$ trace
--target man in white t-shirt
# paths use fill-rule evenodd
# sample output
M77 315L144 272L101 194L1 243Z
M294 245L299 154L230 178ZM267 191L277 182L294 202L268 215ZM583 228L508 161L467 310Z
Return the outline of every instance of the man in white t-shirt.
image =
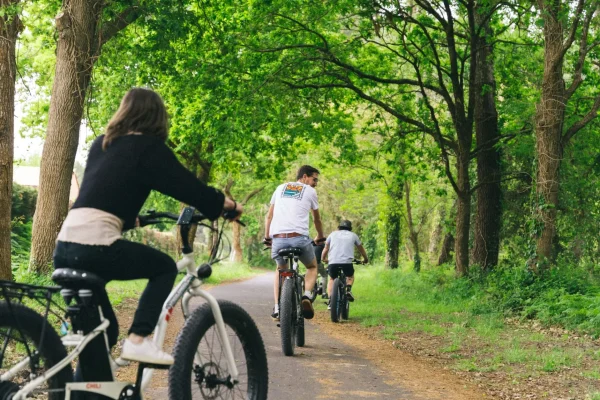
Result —
M314 225L317 231L316 243L325 241L318 206L318 200L315 188L318 182L319 170L308 165L304 165L298 170L296 182L289 182L281 184L275 191L271 199L270 206L265 222L265 243L271 245L272 251L272 258L276 261L278 270L287 268L285 260L278 253L281 249L291 247L300 247L303 251L299 258L307 269L305 280L305 292L302 299L302 307L304 318L311 319L315 315L310 298L311 292L315 284L317 275L317 262L309 234L309 214L312 213ZM279 320L279 274L275 274L274 293L275 304L272 316L275 320Z
M329 263L328 271L330 278L328 284L328 294L330 298L334 280L338 277L340 270L343 270L346 277L346 283L347 293L349 301L355 301L351 292L351 288L354 282L354 269L353 265L355 245L363 257L363 263L368 264L368 256L360 240L356 234L352 232L352 226L351 221L344 220L340 222L337 231L332 232L327 239L322 255L322 260Z

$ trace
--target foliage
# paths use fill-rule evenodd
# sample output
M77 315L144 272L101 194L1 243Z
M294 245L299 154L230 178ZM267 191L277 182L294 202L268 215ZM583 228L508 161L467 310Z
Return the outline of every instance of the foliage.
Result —
M253 266L272 267L269 251L263 251L264 220L273 191L281 182L294 179L294 171L302 164L312 164L321 170L318 192L326 234L335 229L340 219L351 219L371 259L381 261L390 248L385 239L392 228L399 230L400 263L405 265L415 250L408 234L415 230L420 253L439 251L439 242L447 233L456 236L456 189L451 178L456 176L459 130L464 128L463 152L473 159L477 149L468 126L470 105L481 93L472 93L468 2L447 1L453 13L458 65L454 65L446 22L423 2L373 2L253 1L183 2L143 1L143 16L106 44L95 65L85 118L94 136L100 135L125 92L133 86L148 86L162 94L170 115L170 145L186 166L214 186L222 188L232 181L231 193L238 201L257 188L263 190L246 203L241 241L246 261ZM437 260L439 253L423 257L423 275L381 272L392 295L423 297L430 307L459 305L474 315L506 315L539 320L597 334L599 329L596 295L600 276L600 152L597 121L593 121L566 145L561 166L556 240L557 268L534 277L524 263L536 250L532 237L539 229L533 217L538 204L535 193L536 173L535 117L544 69L544 43L540 13L528 5L517 2L492 3L486 0L476 3L490 14L494 52L494 73L500 141L494 144L502 155L502 216L500 266L488 276L475 267L468 278L456 279L448 265L435 269L426 260ZM19 44L19 99L24 102L23 135L43 135L47 119L56 39L52 22L60 3L45 1L24 2L23 19L25 26ZM17 269L28 250L36 193L15 184L13 199L13 259ZM582 83L566 110L565 122L569 126L588 110L598 87L597 69L585 62ZM173 253L173 241L139 229L127 235ZM180 203L153 192L144 209L179 212ZM111 21L127 2L111 2L103 17ZM573 71L579 62L577 48L566 53L566 70ZM403 192L404 184L410 185L412 229ZM477 186L475 164L470 160L465 176ZM597 64L598 46L591 47L589 58ZM592 19L594 41L598 31L598 20ZM475 209L475 197L469 192L472 213ZM581 29L575 31L576 40L581 38ZM440 236L430 234L440 226ZM470 245L475 235L471 226Z
M11 213L11 218L21 218L26 221L31 221L35 211L35 206L37 198L37 192L35 189L23 186L13 182Z
M11 239L11 263L13 270L13 276L16 270L26 267L29 259L29 251L31 244L31 237L32 221L30 220L25 223L23 218L16 218L12 220Z

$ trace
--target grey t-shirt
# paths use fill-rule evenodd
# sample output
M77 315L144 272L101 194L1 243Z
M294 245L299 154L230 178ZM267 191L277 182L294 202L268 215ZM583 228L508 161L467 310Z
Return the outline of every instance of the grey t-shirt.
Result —
M326 243L329 244L329 256L328 254L329 264L347 264L352 263L354 256L354 247L362 244L361 243L357 235L351 231L345 230L339 230L331 233L327 239Z

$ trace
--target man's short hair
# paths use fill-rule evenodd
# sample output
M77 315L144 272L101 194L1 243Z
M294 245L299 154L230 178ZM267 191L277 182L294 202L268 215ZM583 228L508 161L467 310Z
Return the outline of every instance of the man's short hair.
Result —
M299 169L297 173L297 178L295 179L301 179L304 175L305 174L309 177L310 177L314 174L320 174L319 170L309 165L304 165L299 168Z

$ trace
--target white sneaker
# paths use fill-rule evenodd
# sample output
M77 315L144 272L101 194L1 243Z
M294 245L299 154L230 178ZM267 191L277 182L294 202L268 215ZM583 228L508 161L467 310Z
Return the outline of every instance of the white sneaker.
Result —
M173 357L169 354L157 348L157 347L149 338L145 338L140 344L136 344L127 339L124 342L122 350L121 358L125 360L135 361L144 363L164 365L172 365L174 361Z

